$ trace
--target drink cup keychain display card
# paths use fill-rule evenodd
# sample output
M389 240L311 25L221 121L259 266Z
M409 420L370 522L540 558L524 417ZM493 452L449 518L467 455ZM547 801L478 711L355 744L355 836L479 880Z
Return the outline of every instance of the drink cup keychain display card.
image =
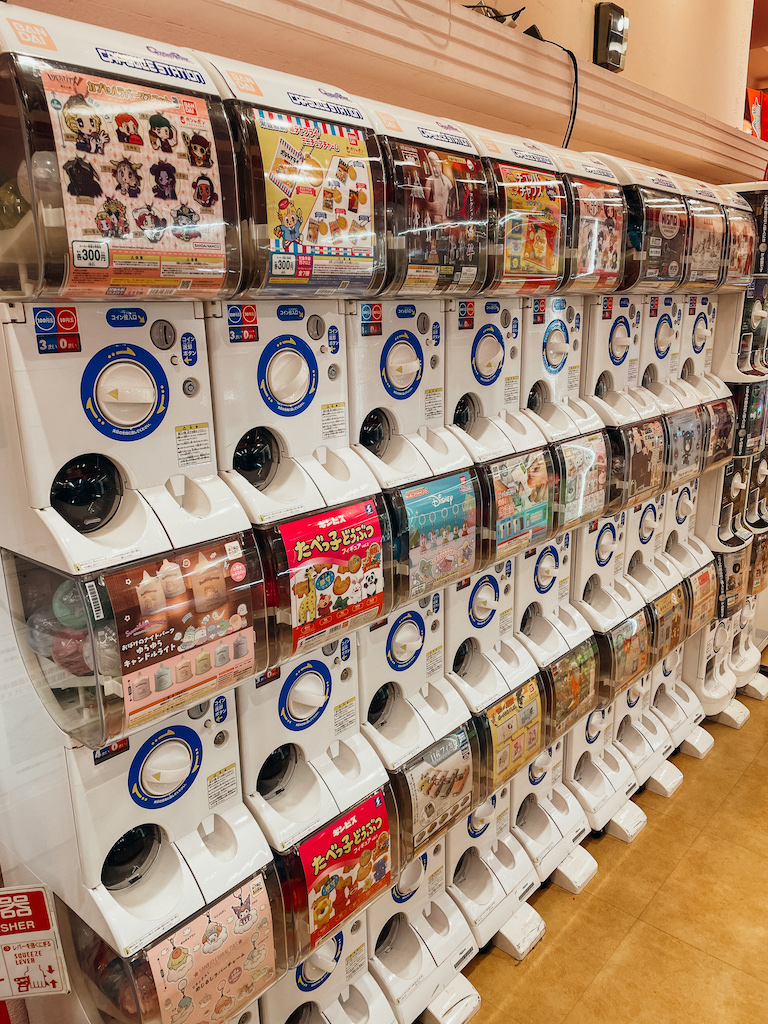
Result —
M285 973L288 961L283 900L273 863L268 860L262 868L222 899L206 907L202 913L183 922L127 959L71 910L65 911L62 931L70 968L75 974L77 992L85 991L100 1008L100 1012L118 1020L127 1018L141 1024L185 1019L209 1006L212 1020L235 1020L247 1009L254 1012L256 999Z
M518 960L522 960L545 934L545 923L536 910L525 902L539 887L539 881L529 857L518 841L509 831L509 788L503 785L462 821L456 823L446 836L446 889L462 912L479 947L483 948L491 943Z
M566 299L553 294L565 282L567 209L565 192L554 161L544 147L528 140L516 139L479 129L475 131L494 199L494 233L488 283L484 295L509 298L520 309L521 357L517 405L546 440L558 440L599 428L600 420L579 398L580 347L584 305L579 297ZM538 443L529 430L528 448ZM515 401L514 386L510 400Z
M381 494L377 494L358 502L254 530L265 568L271 663L275 665L296 655L302 655L389 613L395 604L395 586L390 518Z
M478 463L543 445L546 437L525 410L527 398L521 391L521 364L523 348L523 297L525 282L521 261L527 225L522 222L524 199L506 188L506 183L516 171L523 175L528 168L532 191L551 181L554 165L541 144L485 129L463 125L482 158L488 189L490 210L487 277L482 295L469 302L456 299L448 300L446 312L446 423L461 437ZM553 221L548 225L553 242L561 227ZM553 252L555 268L558 264L557 251ZM538 269L546 277L544 263Z
M385 269L382 159L369 120L355 103L329 103L327 96L340 90L224 58L206 57L220 88L239 149L238 176L244 256L243 282L236 301L209 307L210 355L220 468L254 523L264 523L352 500L378 489L373 477L351 447L347 392L352 390L348 371L343 298L373 295L383 286Z
M482 164L473 144L460 127L434 117L366 100L360 101L374 126L383 157L386 177L387 275L385 286L376 302L348 304L347 331L351 441L383 487L399 486L428 475L448 472L470 464L473 459L461 441L445 427L444 400L446 355L443 301L451 296L472 299L485 282L488 245L488 193Z
M600 157L614 171L624 191L628 214L627 240L623 278L620 289L640 311L640 345L637 386L651 392L660 411L670 411L699 403L701 398L693 387L680 379L680 350L684 296L681 289L685 266L688 213L680 186L675 177L662 170L603 154L588 154Z
M583 314L586 324L582 345L580 394L606 424L630 422L650 416L658 411L654 397L638 386L638 376L641 312L640 305L625 296L613 296L622 283L626 240L627 212L623 191L613 171L602 160L548 147L564 180L568 204L568 235L566 251L566 282L561 290L586 295Z
M275 850L283 851L348 808L387 780L386 770L360 730L358 699L358 658L354 637L345 637L311 653L285 662L271 681L244 684L237 691L239 719L249 741L243 751L243 774L246 800Z
M366 914L365 910L353 919L349 919L311 952L307 959L277 981L259 1001L259 1024L283 1024L287 1021L311 1021L321 1024L348 1021L358 1012L366 1019L382 1024L395 1024L395 1016L383 992L369 971ZM350 885L348 877L344 876L344 894L349 891Z
M126 735L231 688L267 668L267 652L264 586L260 560L251 531L203 547L172 552L151 562L130 563L105 576L70 577L5 551L3 558L8 600L19 649L29 676L44 705L60 729L76 741L96 750Z
M8 546L68 571L86 571L182 545L201 542L244 528L243 511L218 479L204 320L194 301L233 292L241 274L231 135L215 83L191 56L183 56L188 71L169 92L168 79L150 59L157 46L130 35L91 31L62 19L40 14L42 31L17 40L14 18L27 16L8 7L0 24L3 58L5 179L12 179L19 198L0 235L0 279L5 300L22 300L3 312L7 372L3 376L6 444L3 463L10 485L4 492ZM122 67L141 68L116 75L109 53L129 54ZM204 166L199 165L188 138L202 141ZM52 46L56 52L56 67L46 64ZM39 112L31 120L26 105Z

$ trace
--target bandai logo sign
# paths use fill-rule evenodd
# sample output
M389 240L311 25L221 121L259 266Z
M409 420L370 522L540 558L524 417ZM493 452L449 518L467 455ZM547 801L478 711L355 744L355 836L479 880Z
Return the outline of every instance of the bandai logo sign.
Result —
M8 22L18 39L22 45L29 45L41 49L56 51L57 48L48 32L44 27L31 23L14 20L9 18Z

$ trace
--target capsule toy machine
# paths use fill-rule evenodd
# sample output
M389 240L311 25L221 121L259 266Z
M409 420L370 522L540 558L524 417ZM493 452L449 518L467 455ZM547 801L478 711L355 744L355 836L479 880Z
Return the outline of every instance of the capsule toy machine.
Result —
M657 494L663 483L665 472L665 440L661 417L608 429L610 463L608 502L603 514L590 519L575 531L572 589L572 602L597 633L617 626L629 616L637 613L644 602L639 592L624 575L626 534L629 506Z
M409 1024L423 1014L422 1018L446 1023L468 1021L479 1010L480 996L461 972L479 949L468 923L447 891L445 841L444 837L430 844L419 856L404 867L397 883L377 901L367 913L369 968L384 992L398 1024Z
M290 971L266 992L259 1002L260 1024L283 1024L287 1021L310 1021L321 1024L360 1019L395 1024L395 1017L381 989L369 971L366 914L364 910L341 925L310 953L307 959ZM344 875L344 893L349 889L349 878Z
M677 177L662 170L600 153L591 155L602 158L615 174L623 188L628 212L627 242L623 277L620 290L641 313L639 360L636 386L651 392L661 412L670 412L696 404L702 400L694 388L680 379L684 296L682 287L685 265L688 213Z
M544 145L478 127L462 125L480 154L488 186L489 214L488 262L484 289L473 301L446 299L446 421L469 448L478 463L543 445L546 437L525 410L527 397L521 391L521 363L523 351L523 297L526 281L519 268L526 226L518 223L523 215L523 203L511 184L517 172L522 177L527 171L531 191L551 181L554 165ZM550 232L560 229L556 221L550 224Z
M345 298L371 296L383 285L385 272L382 158L369 121L358 105L336 88L221 57L198 54L220 88L238 150L237 172L244 269L235 300L207 304L212 380L220 472L255 524L266 523L356 499L377 489L373 476L351 447L347 393L349 389L344 310Z
M564 181L568 203L568 237L564 291L584 294L584 315L586 327L582 344L580 393L584 401L594 409L604 424L630 423L658 413L656 401L650 393L638 386L641 308L631 297L614 294L622 284L626 243L627 209L622 189L614 172L600 159L550 147L549 151L556 163Z
M761 670L761 650L755 641L755 622L758 598L768 584L766 569L768 565L768 533L754 534L752 545L747 598L734 631L734 640L731 658L731 667L737 676L739 694L763 701L768 697L768 680Z
M511 830L531 858L540 881L544 882L551 876L556 884L573 893L579 893L595 874L597 867L595 860L579 843L589 834L590 826L583 808L564 782L564 764L566 733L594 710L598 701L598 653L595 638L591 633L588 638L552 662L541 675L545 700L546 731L543 749L528 765L527 769L516 773L510 783L510 812Z
M746 455L732 458L717 470L705 474L700 477L695 530L713 552L743 547L753 534L745 522L748 505L748 493L752 459Z
M765 259L759 253L760 234L765 232L765 227L756 217L765 183L754 183L752 198L740 193L741 186L723 185L715 189L726 213L727 229L726 269L724 281L717 294L718 310L717 343L712 352L712 372L730 384L752 380L768 372L766 360L766 318L768 314L765 270L761 276L754 270L756 261Z
M232 141L215 84L193 55L180 52L160 61L168 46L40 14L33 32L13 28L27 25L28 11L9 7L2 12L5 176L10 210L3 220L2 293L5 343L2 404L7 444L3 447L5 544L13 550L72 573L88 572L247 528L243 510L218 476L202 301L235 291L240 272ZM189 139L202 140L204 166L199 168Z
M729 236L726 214L718 189L694 179L678 176L688 212L688 228L685 265L682 287L685 293L681 333L680 376L699 393L702 401L729 397L728 386L712 372L718 301L717 290L725 283L728 266L728 252Z
M616 838L628 843L633 841L646 824L645 813L629 799L637 790L638 784L630 764L613 742L616 710L626 689L649 669L651 662L651 633L649 617L644 605L639 610L611 628L594 634L599 656L598 706L581 721L572 726L566 734L563 776L566 785L582 806L592 829L598 831L605 830Z
M84 1024L100 1019L147 1024L168 1024L172 1021L203 1020L208 1013L212 1021L238 1020L245 1013L250 1021L258 1021L257 998L284 975L291 958L290 939L286 932L283 898L273 862L269 860L229 893L204 908L203 912L178 924L131 955L115 949L79 917L59 904L62 937L73 982L73 993L63 998L66 1003L79 1002L78 1008L60 1018Z
M386 281L375 302L347 304L347 336L349 369L350 435L354 445L383 488L399 486L427 476L449 472L471 464L472 458L462 441L445 426L446 345L443 301L453 296L470 301L484 284L487 264L488 195L482 164L474 145L460 126L443 119L366 100L360 101L372 122L382 154L386 177Z

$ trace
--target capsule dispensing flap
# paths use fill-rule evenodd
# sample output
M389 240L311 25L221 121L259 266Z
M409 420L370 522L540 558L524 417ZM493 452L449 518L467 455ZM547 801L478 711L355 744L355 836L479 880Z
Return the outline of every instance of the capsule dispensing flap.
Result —
M729 398L707 403L702 407L705 419L705 436L704 455L702 471L712 469L723 464L733 457L736 429L736 414L733 400Z
M263 606L263 579L252 533L230 536L206 547L178 551L148 563L130 563L106 576L69 577L6 552L4 564L15 630L31 679L58 727L93 750L181 709L203 701L267 668L266 627ZM207 576L215 575L215 591L197 591L201 560L205 560ZM207 594L204 607L199 606L200 593ZM227 647L228 657L224 661L220 648ZM168 572L172 563L180 572Z
M504 558L512 557L530 547L537 546L550 538L554 528L554 471L550 449L544 448L484 464L478 468L484 504L483 517L483 564L488 565Z
M482 501L477 470L471 468L445 476L428 479L408 487L387 492L386 497L392 516L399 601L420 597L470 575L477 567L480 557L480 528L482 521Z
M541 752L545 739L545 719L546 699L540 678L536 675L515 688L513 692L475 717L480 750L479 764L480 786L476 799L484 800L508 781Z
M233 292L241 273L232 143L223 107L211 77L191 53L135 37L17 8L3 7L0 28L5 53L0 60L2 175L6 183L0 187L0 285L7 297L66 296L73 298L176 296L206 299ZM38 263L38 239L44 262Z
M543 674L547 696L547 736L546 743L550 745L581 719L596 707L598 698L599 654L596 638L592 635L562 657L553 661Z
M275 642L273 663L316 648L389 613L393 605L392 538L389 516L381 494L354 503L329 509L310 515L255 529L267 578L270 643Z
M389 258L387 293L425 297L452 294L471 297L485 284L488 247L488 189L481 160L473 142L456 122L367 100L359 100L372 121L385 157L387 176L387 203L391 210L391 221L387 227Z
M649 614L645 606L640 611L605 632L595 634L599 655L599 692L601 701L606 702L612 701L652 667L651 631Z
M66 911L76 962L85 985L111 1020L128 1020L141 1024L175 1024L179 1021L201 1022L207 1004L212 1021L234 1019L285 972L288 960L283 900L273 863L269 863L223 898L128 959L124 959L70 910Z
M666 449L664 428L661 416L629 425L607 428L611 447L610 500L607 511L614 513L659 493L663 486L666 469Z
M710 622L715 617L717 598L717 577L714 560L684 579L687 602L687 634L689 638Z
M708 292L717 288L724 281L727 237L727 225L725 212L716 188L691 178L677 176L683 192L688 214L688 233L685 268L682 284L687 292Z
M565 290L583 293L591 292L606 293L615 291L621 282L623 274L627 211L622 189L614 172L601 159L549 146L548 151L555 161L565 183L568 205L568 232L566 254Z
M559 477L559 491L556 503L556 531L569 529L598 516L605 510L608 501L609 485L609 459L610 447L607 434L604 430L576 438L572 441L565 441L553 447L554 459Z
M242 220L249 224L245 256L248 263L244 277L246 295L307 297L343 289L347 298L373 294L383 285L386 248L384 241L385 214L383 172L380 152L368 117L356 100L334 85L315 82L227 58L202 54L218 77L237 134L245 136L238 168Z

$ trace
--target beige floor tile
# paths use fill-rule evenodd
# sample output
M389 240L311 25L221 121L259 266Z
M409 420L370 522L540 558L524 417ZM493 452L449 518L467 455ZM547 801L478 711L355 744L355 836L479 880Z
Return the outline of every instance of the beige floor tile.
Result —
M722 838L759 854L768 853L768 769L768 765L753 762L743 773L737 786L713 816L706 828L707 834Z
M472 1024L520 1024L517 1020L504 1011L500 1010L487 1001L486 997L483 998L479 1013L472 1020ZM375 1022L370 1023L375 1024Z
M753 1024L765 1020L768 1003L768 986L731 966L639 920L565 1020L564 1024Z
M668 799L646 790L633 798L649 816L655 813L662 813L700 829L707 824L724 801L748 765L749 759L735 760L731 752L723 747L718 749L717 740L710 754L701 761L683 754L676 754L671 759L684 775L683 782L673 796Z
M598 872L585 891L635 917L639 916L689 849L700 832L696 827L667 815L660 815L652 812L643 830L630 845L608 835L590 837L583 845L597 860L599 867Z
M762 883L768 871L768 858L703 831L642 914L643 921L753 976L768 985L768 961L764 955L768 944L768 888Z
M547 924L547 934L525 960L518 963L496 949L478 958L465 972L484 997L497 1008L522 1024L559 1024L578 1000L624 938L634 922L634 918L585 893L575 897L554 886L550 886L531 900Z

